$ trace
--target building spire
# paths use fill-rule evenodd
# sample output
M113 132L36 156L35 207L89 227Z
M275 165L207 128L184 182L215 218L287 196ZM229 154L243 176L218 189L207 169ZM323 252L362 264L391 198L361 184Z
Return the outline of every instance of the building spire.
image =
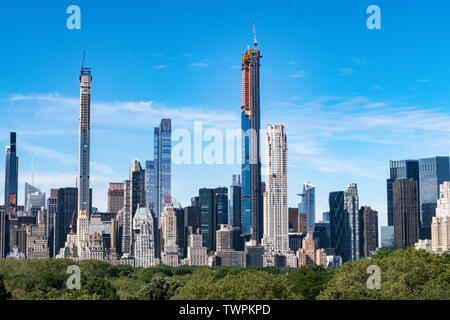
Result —
M257 43L256 32L255 26L255 22L253 19L253 28L254 40L254 44L255 48L257 47Z

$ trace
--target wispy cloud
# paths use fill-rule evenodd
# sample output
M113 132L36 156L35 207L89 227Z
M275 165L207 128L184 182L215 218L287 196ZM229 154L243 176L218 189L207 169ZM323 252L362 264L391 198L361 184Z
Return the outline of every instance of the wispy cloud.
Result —
M163 64L155 66L154 65L153 69L164 69L170 66L169 64Z
M208 67L210 62L209 61L208 59L204 59L202 60L197 62L193 62L188 65L191 67L200 68L204 68Z
M339 74L342 75L349 75L354 73L355 71L354 69L350 68L349 68L344 67L339 69Z
M293 78L301 78L305 77L306 72L305 70L301 70L297 72L290 76Z

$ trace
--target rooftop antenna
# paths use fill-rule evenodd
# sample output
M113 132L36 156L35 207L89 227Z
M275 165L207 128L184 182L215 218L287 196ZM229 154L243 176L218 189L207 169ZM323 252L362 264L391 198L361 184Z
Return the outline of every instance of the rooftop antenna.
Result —
M34 187L34 156L32 156L32 172L31 183Z
M253 19L253 28L254 40L254 44L255 48L257 47L257 43L256 32L255 26L255 22Z

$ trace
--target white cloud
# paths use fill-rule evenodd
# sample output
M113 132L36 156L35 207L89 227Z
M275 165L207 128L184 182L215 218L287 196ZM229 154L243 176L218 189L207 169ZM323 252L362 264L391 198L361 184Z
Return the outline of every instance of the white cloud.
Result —
M340 75L349 75L354 73L355 71L355 70L351 68L347 68L343 67L345 68L340 68L339 71L340 71Z
M301 70L297 72L290 76L293 78L301 78L305 77L306 72L304 71L306 70Z

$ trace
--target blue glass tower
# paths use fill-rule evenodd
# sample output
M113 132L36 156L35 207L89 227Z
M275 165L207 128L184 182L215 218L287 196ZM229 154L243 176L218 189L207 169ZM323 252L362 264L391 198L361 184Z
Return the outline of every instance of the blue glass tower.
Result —
M162 119L159 127L154 127L154 161L148 161L148 164L150 170L146 177L146 183L147 203L151 205L150 201L154 202L153 209L158 222L157 226L160 227L160 218L166 203L170 203L172 201L171 196L171 119Z
M406 179L411 178L419 183L419 162L416 160L402 160L398 161L390 161L390 177L387 181L387 206L388 226L394 226L394 216L393 189L392 185L394 181L401 179Z
M346 214L344 207L344 191L338 191L336 192L332 192L329 194L330 220L330 234L331 246L336 249L336 254L342 257L343 262L351 260L351 240L349 218L348 214Z
M307 232L314 232L315 218L315 186L308 183L304 183L303 188L303 193L299 195L302 196L302 200L299 204L298 209L300 213L304 213L306 216L306 222Z
M250 234L251 218L251 183L250 160L250 139L248 135L245 135L245 133L249 132L250 126L250 119L245 116L245 111L242 111L241 125L243 134L242 137L242 163L241 167L242 171L241 200L241 218L242 234Z
M435 157L431 158L419 159L419 174L420 182L419 186L420 200L420 222L419 235L420 239L431 239L431 225L432 219L435 215L440 185L445 181L450 181L450 176L449 169L450 171L449 157Z
M5 181L5 214L11 218L16 218L17 212L16 213L18 194L18 158L16 154L16 133L11 131L10 136L10 145L6 149Z

